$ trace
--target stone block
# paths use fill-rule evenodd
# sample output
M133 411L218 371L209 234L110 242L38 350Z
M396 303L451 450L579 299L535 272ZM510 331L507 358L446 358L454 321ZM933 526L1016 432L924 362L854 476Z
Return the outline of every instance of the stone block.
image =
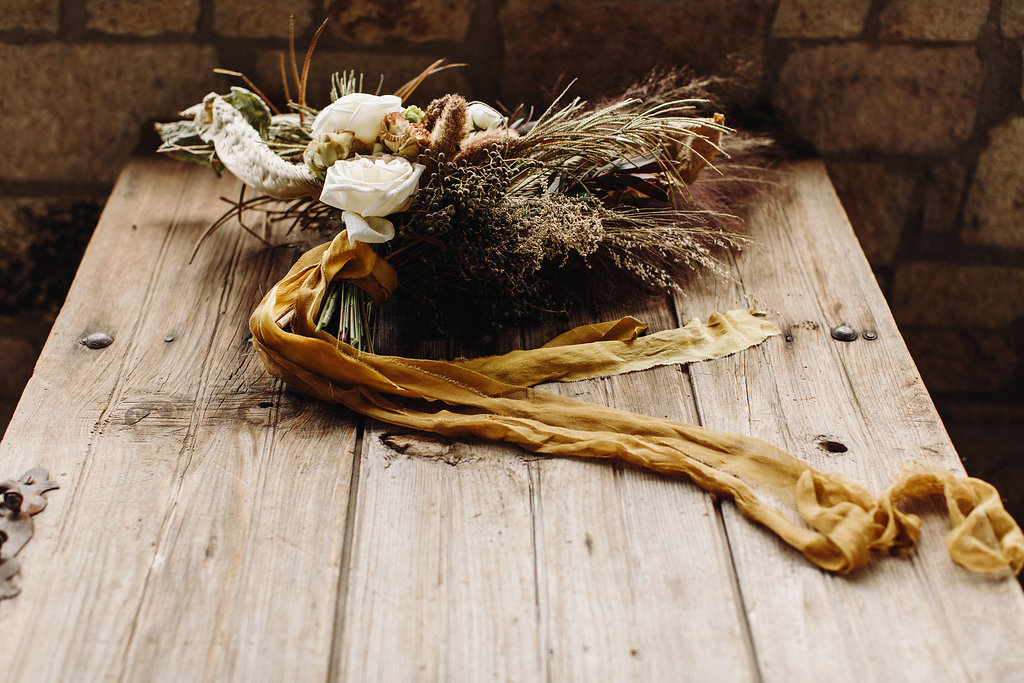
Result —
M929 47L890 45L874 48L864 44L855 43L801 48L792 53L781 68L774 102L783 123L799 136L811 142L822 153L861 151L914 154L941 153L967 140L973 130L981 84L981 64L975 48L965 46Z
M1024 441L1024 410L1017 409L1015 418L991 419L972 421L949 420L943 415L948 432L969 474L989 482L998 487L1007 510L1019 522L1024 520L1024 460L1020 456L1020 446Z
M872 0L837 0L825 3L818 0L782 0L776 13L772 28L773 37L792 38L848 38L858 36L862 30Z
M328 0L325 6L325 13L329 20L327 31L335 39L358 44L377 44L396 40L411 43L441 40L460 41L465 37L469 25L474 4L468 0L380 0L371 3L348 0Z
M928 171L922 222L923 231L930 233L950 233L955 229L963 196L966 177L966 166L957 159L948 159L934 166Z
M22 198L0 199L0 242L5 246L0 252L0 315L27 315L37 318L54 317L65 297L89 238L98 220L102 199L84 197L77 199L60 197L51 199L37 198Z
M959 0L940 2L933 0L891 0L880 13L880 37L887 39L901 39L971 41L976 39L989 14L990 0Z
M0 306L8 307L9 303L5 300L9 295L8 291L16 276L16 272L26 264L33 237L36 216L45 211L47 204L43 199L5 199L0 199L0 244L4 245L0 252L0 279L4 284Z
M4 432L16 407L22 392L32 374L40 349L16 334L8 333L0 333L0 358L5 359L0 365L0 435ZM8 318L0 318L0 323L14 322Z
M0 180L49 183L58 191L61 184L112 184L148 120L173 118L177 111L201 99L217 82L211 70L218 64L214 48L187 44L48 44L0 45L0 82L5 83L5 94L0 100L0 153L5 161L0 168Z
M169 33L190 33L195 30L200 11L200 0L177 0L173 3L162 0L88 0L86 6L87 28L108 33L137 36L151 36Z
M980 155L965 207L965 227L962 236L964 243L1015 249L1024 249L1024 157L1020 154L1024 146L1024 117L1017 117L990 130L988 144Z
M891 265L906 221L914 185L913 180L905 175L889 169L885 164L866 162L833 162L828 164L828 172L868 260L874 266Z
M903 329L902 334L930 392L945 393L997 394L1010 389L1020 365L1019 351L1011 341L1007 332L975 329L925 330Z
M307 81L307 103L320 109L330 102L331 77L333 73L353 70L364 75L364 91L375 93L384 75L381 94L391 93L428 67L436 58L431 56L376 54L354 51L334 51L318 49L314 54ZM441 72L425 80L409 99L410 103L427 103L432 99L451 92L461 93L473 99L463 68L453 68ZM263 50L257 57L255 74L248 74L277 106L282 107L285 101L280 72L280 57L286 51L278 50ZM294 100L297 96L294 82L289 75L289 93Z
M576 78L572 93L590 99L599 95L616 94L657 66L687 66L701 73L713 72L730 54L757 64L762 52L765 3L749 0L668 0L640 2L636 0L509 0L499 10L504 49L501 99L507 103L546 103Z
M294 16L296 36L300 36L311 23L311 13L314 9L312 0L277 0L273 2L261 2L254 6L253 0L214 0L213 17L214 29L217 34L230 37L253 38L287 38L289 34L289 18ZM297 40L296 48L304 52L306 45ZM318 25L322 19L314 22Z
M1006 266L966 265L951 263L917 263L904 264L896 268L890 298L893 315L901 326L923 326L941 328L996 330L1002 329L1024 316L1024 267L1018 268Z
M1003 0L1001 7L1000 25L1003 35L1010 37L1024 37L1024 0Z
M0 13L0 30L13 30L49 33L56 33L59 28L59 0L5 0L4 5Z
M16 407L25 386L33 373L33 369L53 321L52 317L32 315L11 316L1 315L0 320L0 398L0 436L4 432Z

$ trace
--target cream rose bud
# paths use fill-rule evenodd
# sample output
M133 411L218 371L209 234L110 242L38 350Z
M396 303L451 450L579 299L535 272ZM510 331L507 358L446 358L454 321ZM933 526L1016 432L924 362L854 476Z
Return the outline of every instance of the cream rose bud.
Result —
M504 125L506 120L500 113L488 105L482 102L472 102L467 105L467 122L473 130L487 130L500 127Z
M329 205L343 210L343 217L350 241L359 241L376 243L389 241L395 234L394 227L391 222L381 217L404 210L417 190L419 179L425 167L411 162L404 158L388 155L376 155L372 157L359 157L337 161L327 171L321 201Z
M401 98L393 95L378 96L362 93L353 93L343 96L318 113L312 125L311 137L315 137L325 132L334 130L351 131L355 134L357 140L372 146L376 140L381 122L388 113L404 111Z

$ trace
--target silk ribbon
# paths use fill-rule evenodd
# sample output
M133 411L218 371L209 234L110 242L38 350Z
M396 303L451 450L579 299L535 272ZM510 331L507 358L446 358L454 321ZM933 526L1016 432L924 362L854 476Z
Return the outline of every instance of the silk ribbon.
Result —
M841 474L820 471L763 440L581 402L531 387L540 382L602 376L665 364L702 360L740 351L778 333L772 324L744 310L713 314L707 323L692 321L684 327L639 338L645 326L634 318L577 328L538 349L458 362L393 357L362 352L315 326L328 283L337 278L353 281L380 303L398 285L395 270L364 243L350 243L345 233L303 255L284 278L269 291L250 319L253 343L268 370L292 389L384 422L455 438L471 436L510 443L532 452L561 456L611 458L672 475L684 475L707 491L731 499L746 516L762 524L818 566L844 574L867 564L873 552L913 548L920 533L920 518L897 507L905 499L943 495L952 528L946 539L951 559L974 571L993 572L1008 567L1017 574L1024 565L1024 534L1004 508L995 488L981 480L956 476L943 470L911 472L900 477L878 497Z

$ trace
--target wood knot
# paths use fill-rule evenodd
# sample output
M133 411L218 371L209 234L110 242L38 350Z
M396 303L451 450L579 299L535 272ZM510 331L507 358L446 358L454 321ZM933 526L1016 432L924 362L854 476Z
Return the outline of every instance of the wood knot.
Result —
M832 437L824 435L818 435L815 439L818 448L826 452L833 454L840 454L845 453L849 450L846 445Z
M379 439L382 444L393 451L405 455L439 461L454 466L469 459L469 454L459 445L447 440L420 434L398 434L388 433L380 435Z

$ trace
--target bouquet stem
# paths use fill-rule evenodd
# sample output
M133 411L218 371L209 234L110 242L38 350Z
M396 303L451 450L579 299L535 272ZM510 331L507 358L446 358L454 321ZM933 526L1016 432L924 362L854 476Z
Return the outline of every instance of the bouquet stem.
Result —
M359 287L348 281L333 281L328 287L322 306L316 329L318 331L332 327L336 318L338 339L349 344L358 350L372 352L372 340L368 321L372 315L373 302L367 298Z

